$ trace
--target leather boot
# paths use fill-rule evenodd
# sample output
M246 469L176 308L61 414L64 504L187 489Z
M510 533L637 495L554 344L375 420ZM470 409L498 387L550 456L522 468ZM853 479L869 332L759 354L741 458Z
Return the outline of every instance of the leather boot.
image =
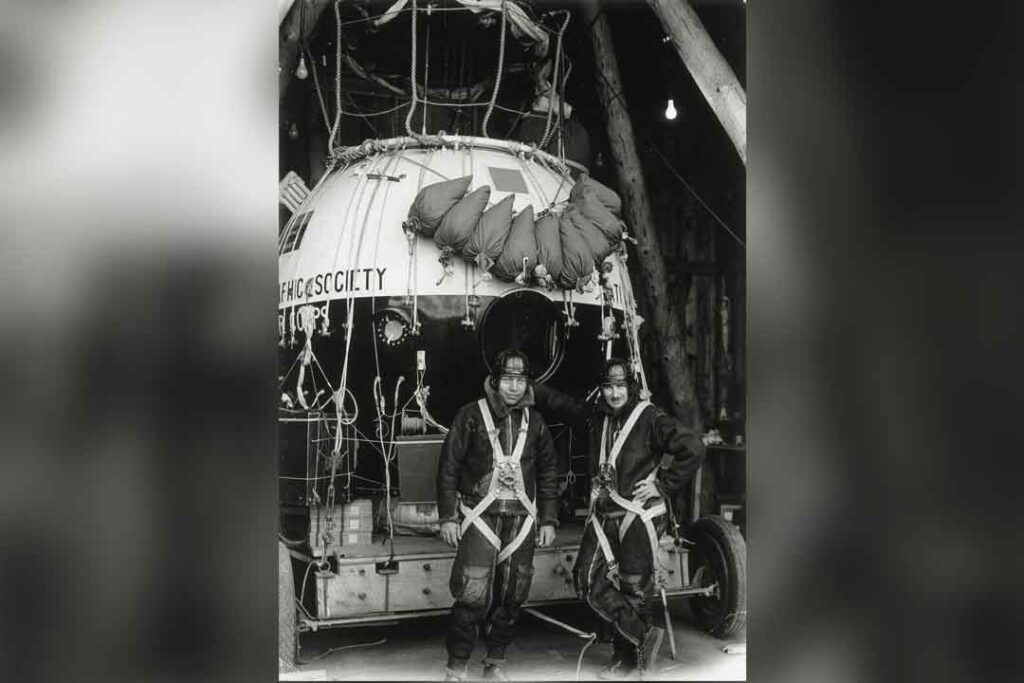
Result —
M638 649L638 668L643 672L648 672L652 670L656 663L658 654L664 635L664 629L655 626L651 626L646 633Z
M602 680L634 680L638 678L638 668L633 664L616 655L611 660L605 667L598 672L597 677Z
M449 661L445 668L446 675L445 676L444 681L466 681L467 677L468 661L452 661L450 658Z
M482 678L485 680L500 681L508 681L509 679L503 664L495 663L488 663L484 665Z

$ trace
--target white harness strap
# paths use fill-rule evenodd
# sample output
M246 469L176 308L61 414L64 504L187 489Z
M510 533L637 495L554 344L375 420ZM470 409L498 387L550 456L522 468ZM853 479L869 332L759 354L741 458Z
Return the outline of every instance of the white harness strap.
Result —
M608 488L609 495L612 500L627 511L619 526L619 539L622 540L634 520L639 518L645 527L651 547L652 557L656 557L659 544L655 527L652 520L659 515L666 513L666 507L663 501L646 510L640 503L622 496L613 488ZM611 465L613 468L626 438L645 409L652 404L648 401L641 401L634 408L620 431L609 452L607 448L608 418L603 423L599 456L599 466ZM610 573L617 574L617 564L602 526L594 517L592 504L588 520L594 527L596 536L610 568ZM652 482L656 476L657 468L644 479Z
M596 498L592 497L590 509L586 523L590 524L593 527L602 552L606 560L608 567L607 573L610 579L617 584L618 580L618 563L612 551L607 537L603 529L603 524L597 520L594 511L594 504Z
M500 548L500 540L490 527L479 518L480 510L480 506L483 505L484 509L495 499L489 496L481 500L479 504L472 510L460 502L459 506L464 518L461 527L462 534L465 534L470 525L475 526L480 533L496 548Z
M465 533L472 524L499 551L497 559L499 563L509 558L525 541L532 529L537 512L535 503L528 498L525 492L525 485L520 461L524 449L529 421L529 409L523 410L523 417L518 436L511 455L505 456L486 399L479 399L478 404L491 445L494 464L488 492L472 510L460 503L460 508L464 516L460 529ZM500 480L501 471L510 469L514 476L513 488L517 498L527 511L528 515L515 539L502 549L499 538L481 517L488 507L498 498L499 490L508 485Z
M610 492L612 500L627 510L627 513L620 524L619 531L620 540L624 538L629 527L635 519L639 518L646 528L653 552L658 548L657 534L652 520L656 517L666 513L667 509L663 500L647 510L640 503L620 497L615 491Z
M652 404L648 401L644 400L637 403L619 433L612 446L610 454L606 449L608 426L608 417L606 416L603 423L599 456L599 465L610 464L614 466L626 438L645 409Z

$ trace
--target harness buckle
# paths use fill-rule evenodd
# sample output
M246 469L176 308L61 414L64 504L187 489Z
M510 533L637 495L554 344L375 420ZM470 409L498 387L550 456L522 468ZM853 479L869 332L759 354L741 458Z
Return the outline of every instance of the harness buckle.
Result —
M513 490L516 488L516 474L514 465L510 463L505 463L498 466L498 483L503 487Z
M612 487L615 477L614 468L608 463L601 463L597 473L593 481L595 487L613 488Z

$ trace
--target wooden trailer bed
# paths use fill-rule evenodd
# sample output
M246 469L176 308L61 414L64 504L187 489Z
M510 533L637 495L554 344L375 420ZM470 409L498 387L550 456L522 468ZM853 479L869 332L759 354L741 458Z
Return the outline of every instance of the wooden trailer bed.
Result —
M394 536L394 559L389 563L392 549L385 535L375 534L371 545L343 546L333 553L332 572L310 571L308 590L315 589L316 618L300 617L300 630L316 630L320 628L361 624L447 612L453 602L448 585L455 550L436 537L410 536ZM551 604L578 600L573 587L571 572L583 533L582 521L562 525L553 547L535 549L534 577L527 605ZM666 571L666 595L682 595L701 591L688 591L689 579L688 554L685 549L676 548L669 537L662 537L659 560Z

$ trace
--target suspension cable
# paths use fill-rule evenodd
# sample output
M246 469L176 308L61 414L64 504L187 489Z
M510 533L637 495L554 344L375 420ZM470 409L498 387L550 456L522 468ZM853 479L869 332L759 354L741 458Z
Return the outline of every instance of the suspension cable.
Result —
M558 94L558 158L564 165L565 161L565 82L569 79L561 73L565 71L564 63L560 67L558 77L558 85L561 90Z
M426 127L428 110L429 86L430 50L431 23L430 20L432 5L428 4L427 9L426 32L425 57L424 87L423 110L423 114L421 126L421 134L426 135L427 133Z
M340 14L339 8L341 0L335 0L333 9L336 23L336 48L335 71L335 117L333 126L331 127L328 144L328 149L333 152L334 146L334 141L340 124L341 112L341 70L342 34Z
M411 137L417 137L412 128L412 119L418 101L416 75L417 53L417 27L416 18L418 13L417 6L417 0L412 0L411 27L411 57L410 80L412 88L412 102L406 117L405 126L407 134Z
M495 85L490 102L482 123L482 129L483 137L489 138L488 127L489 120L494 108L500 88L503 69L507 23L507 12L505 0L503 0L501 6L501 13L502 13L498 63L495 80Z
M551 77L551 83L548 94L548 112L545 130L539 145L539 149L545 149L547 143L551 132L551 126L554 109L554 101L552 95L556 93L556 87L561 55L561 47L563 34L570 20L571 14L565 10L565 17L557 36L555 60Z

